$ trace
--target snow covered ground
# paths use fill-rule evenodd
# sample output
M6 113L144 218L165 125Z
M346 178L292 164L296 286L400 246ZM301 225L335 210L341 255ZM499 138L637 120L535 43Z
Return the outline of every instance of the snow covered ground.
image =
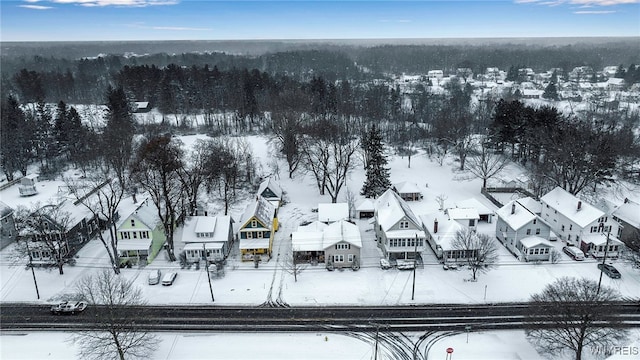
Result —
M438 303L471 303L524 301L560 276L585 277L598 280L599 272L593 259L577 262L564 255L558 264L537 264L520 262L504 248L500 248L499 266L472 283L470 272L465 269L445 271L430 250L424 253L425 266L416 270L415 300L411 300L412 271L384 270L379 268L380 251L376 246L372 227L367 220L356 220L361 229L363 244L360 271L326 271L322 265L306 267L296 281L281 265L290 250L289 235L301 222L315 220L317 203L330 202L329 196L320 196L311 177L298 175L293 179L286 178L286 164L281 163L280 183L290 201L279 210L280 229L275 235L273 258L255 269L253 263L243 263L233 258L229 261L224 277L212 280L216 305L257 305L277 298L291 305L365 304L380 305ZM224 349L215 356L221 359L329 359L372 359L371 341L362 341L345 335L327 334L191 334L161 334L162 344L153 358L174 359L193 359L210 357L206 348ZM10 246L0 253L0 302L20 301L42 303L54 302L72 294L76 280L88 273L109 266L99 240L92 240L79 252L76 265L65 267L65 275L59 276L57 270L37 269L36 274L40 296L38 301L31 272L22 265L12 264ZM454 160L448 157L442 167L422 154L412 157L410 169L407 158L393 157L390 162L392 183L403 181L415 181L425 198L410 204L416 215L425 214L439 209L435 198L441 194L447 195L446 206L474 197L495 209L480 193L481 180L462 180ZM162 252L147 268L123 269L123 274L141 287L148 302L152 304L212 304L206 274L203 270L181 269L177 263L169 263ZM467 345L465 334L445 338L435 344L430 353L444 359L446 347L455 347L455 359L535 359L540 357L526 341L522 331L471 333ZM7 359L69 358L73 356L73 347L60 345L65 334L53 333L3 334L0 338L0 358ZM617 281L603 276L603 284L616 288L625 296L637 297L640 293L640 273L621 260L615 262L623 277ZM173 286L147 285L147 271L154 268L178 270L178 277ZM271 152L263 137L250 137L254 154L262 160L262 174L267 175L273 170L268 165ZM364 180L364 171L360 165L352 174L346 187L358 195ZM34 349L24 354L25 344L42 341L51 342L54 346ZM240 201L231 208L231 215L237 219L247 203ZM495 222L481 224L478 231L495 234ZM203 135L181 137L187 147ZM559 250L564 245L558 240L555 245ZM215 199L210 199L212 208L216 208Z

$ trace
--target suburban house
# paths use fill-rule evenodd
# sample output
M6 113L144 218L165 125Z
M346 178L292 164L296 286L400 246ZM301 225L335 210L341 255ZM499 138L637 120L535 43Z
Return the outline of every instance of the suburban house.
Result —
M136 264L145 265L153 261L166 241L166 237L162 223L158 215L155 205L148 199L140 204L132 214L122 220L117 227L117 233L118 243L117 247L120 258L120 263L132 265Z
M476 209L478 213L479 217L479 221L487 222L491 224L494 213L495 212L482 202L475 198L471 198L466 200L460 201L455 203L455 207L464 209L467 208Z
M335 267L339 268L348 267L359 267L360 255L362 244L360 231L357 225L344 220L339 220L328 225L322 222L317 221L307 225L299 226L297 231L293 232L291 236L292 242L292 247L296 263L301 263L308 262L314 264L321 262L331 263Z
M268 178L260 183L258 190L258 196L263 197L274 205L276 209L282 205L283 197L283 191L279 185L272 178Z
M355 212L356 210L356 218L359 219L367 218L371 218L374 216L375 208L374 202L370 199L366 198L364 200L359 203L356 207Z
M378 198L375 203L375 210L373 222L378 244L386 258L392 261L399 260L412 260L420 255L425 249L425 232L423 231L421 222L414 214L405 201L390 188Z
M619 225L616 236L625 243L632 248L640 246L640 204L628 199L625 199L623 204L618 207L613 211L612 216L613 220L617 221ZM633 245L634 241L636 245ZM637 248L633 250L638 250Z
M20 179L19 187L18 188L20 196L27 197L25 196L30 196L34 195L38 193L36 186L38 179L38 174L30 174L25 176Z
M142 102L134 102L133 111L135 113L146 113L150 111L151 109L150 103L148 102L144 102L140 101Z
M562 241L580 248L585 254L589 254L597 258L604 257L606 252L608 257L617 258L622 248L622 244L616 237L616 232L612 227L618 225L611 217L601 210L588 203L584 202L560 187L557 187L541 198L542 206L542 219L546 222Z
M231 215L214 217L206 216L192 216L187 218L183 228L181 240L183 244L183 249L188 263L198 262L204 258L203 250L206 252L206 259L209 261L217 261L225 259L228 255L233 244L233 229L232 225L233 221Z
M276 216L276 209L274 205L262 196L258 196L255 202L251 203L247 208L241 218L239 232L240 249L243 261L253 261L255 255L267 255L270 259L271 255L274 232L278 230L278 220Z
M16 238L16 234L15 223L13 215L13 209L4 203L0 201L0 249L4 248L4 247L13 242Z
M319 203L318 206L318 220L325 223L329 224L337 221L344 220L349 220L349 208L347 203Z
M422 199L423 195L418 187L416 183L406 182L401 182L393 185L393 189L403 200L408 201L417 201Z
M531 212L537 215L541 215L542 211L542 203L539 201L531 197L525 197L517 199L519 204L524 207Z
M477 226L480 216L477 209L473 208L449 208L444 211L448 216L450 220L458 221L460 224L473 230L477 230Z
M549 261L551 258L551 250L554 246L549 242L550 232L550 226L541 220L536 214L520 203L520 200L512 200L496 212L497 217L496 228L496 237L505 247L519 259L525 261Z
M457 232L465 229L464 225L450 218L447 214L442 211L438 211L430 214L420 216L421 223L425 233L427 242L435 254L438 259L446 263L453 263L459 261L467 260L467 255L464 251L456 249L453 244Z

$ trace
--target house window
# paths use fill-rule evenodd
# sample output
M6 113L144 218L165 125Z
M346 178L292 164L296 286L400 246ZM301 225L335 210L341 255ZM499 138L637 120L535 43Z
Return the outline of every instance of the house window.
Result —
M544 251L545 249L544 254L549 254L549 248L545 248Z
M537 223L537 219L534 219L533 222L533 224L536 224Z
M531 235L531 229L527 229L526 231L526 235Z
M257 227L257 222L256 220L252 220L251 223L250 227L251 226L253 228Z
M349 244L339 243L341 244L336 244L335 247L336 250L345 250L350 249L350 244Z
M409 222L407 221L400 221L399 226L400 229L408 229L409 227Z
M261 231L257 231L259 232L255 232L255 238L264 238L263 232Z
M125 239L129 239L130 237L130 236L129 232L121 232L122 238Z
M333 255L334 262L344 262L344 255L338 254L334 254L336 255Z
M597 226L592 226L590 229L590 233L598 232L597 231Z
M470 219L469 222L469 226L471 227L475 226L475 219Z
M354 260L354 255L352 254L348 254L348 262L353 262Z
M573 230L572 229L572 224L570 224L569 231Z
M247 232L246 235L247 235L247 239L252 239L253 237L253 232Z
M542 232L541 231L540 228L536 228L535 234L538 235Z
M134 231L133 233L132 231L133 239L137 239L137 232Z
M602 217L598 219L598 222L601 223L607 222L607 217L605 216L606 217Z
M143 231L139 234L141 234L141 238L146 239L150 238L149 237L149 232L147 231Z
M564 232L565 231L565 227L563 224L561 227L561 231Z
M135 220L133 219L131 219L130 224L131 222L131 227L135 227Z

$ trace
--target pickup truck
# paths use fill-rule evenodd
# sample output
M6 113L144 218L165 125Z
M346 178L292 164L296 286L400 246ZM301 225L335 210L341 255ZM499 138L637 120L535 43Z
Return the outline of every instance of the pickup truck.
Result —
M63 314L73 314L81 312L85 310L88 304L84 301L67 301L51 306L51 313L58 315Z

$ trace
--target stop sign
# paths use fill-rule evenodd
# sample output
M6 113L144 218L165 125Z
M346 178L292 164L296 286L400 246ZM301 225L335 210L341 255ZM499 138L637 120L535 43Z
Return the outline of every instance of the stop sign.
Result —
M450 347L446 349L446 352L449 354L453 353L454 349Z

